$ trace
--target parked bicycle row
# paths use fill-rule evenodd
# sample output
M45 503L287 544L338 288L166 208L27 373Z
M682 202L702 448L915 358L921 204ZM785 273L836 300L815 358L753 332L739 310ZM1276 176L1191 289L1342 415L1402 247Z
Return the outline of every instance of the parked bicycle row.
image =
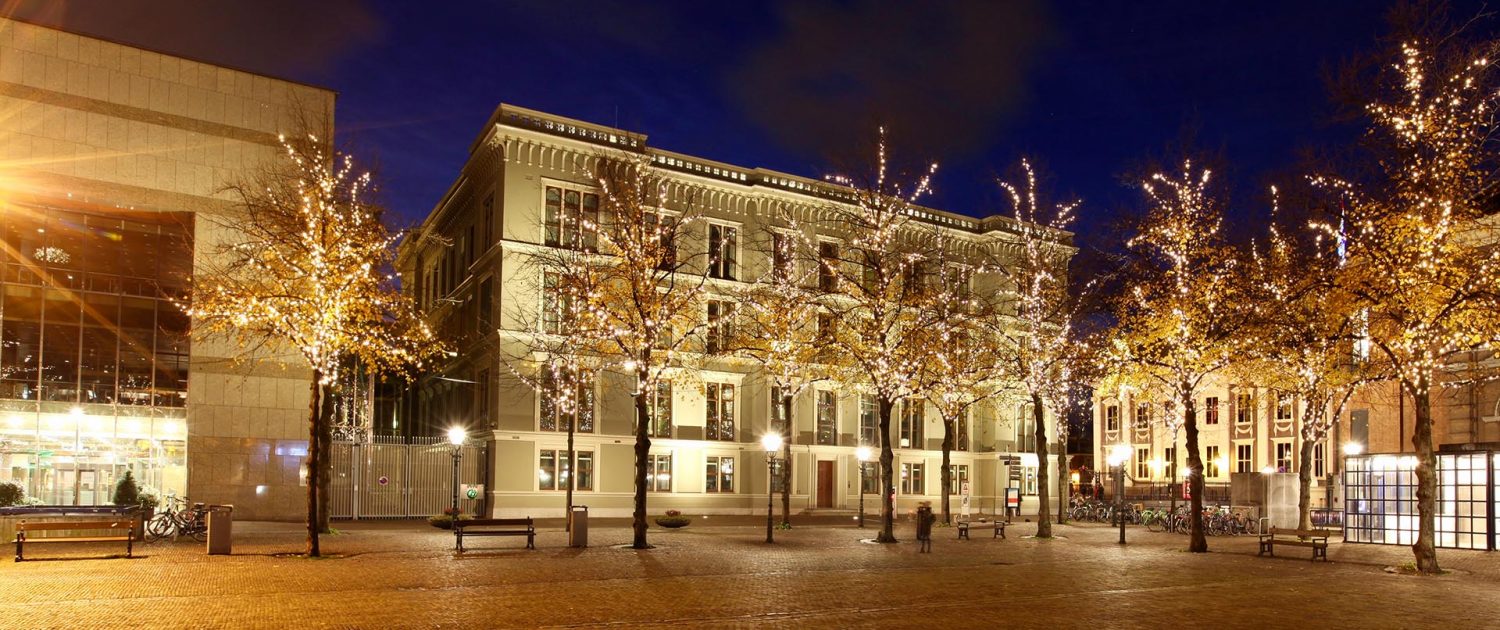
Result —
M1071 520L1086 522L1117 523L1117 515L1130 525L1143 525L1150 531L1157 532L1162 531L1188 534L1190 529L1189 506L1179 506L1175 512L1163 507L1147 508L1139 504L1126 504L1120 507L1111 502L1074 497L1069 513ZM1205 507L1203 514L1203 526L1206 534L1213 536L1226 535L1259 534L1259 522L1240 511L1221 506Z

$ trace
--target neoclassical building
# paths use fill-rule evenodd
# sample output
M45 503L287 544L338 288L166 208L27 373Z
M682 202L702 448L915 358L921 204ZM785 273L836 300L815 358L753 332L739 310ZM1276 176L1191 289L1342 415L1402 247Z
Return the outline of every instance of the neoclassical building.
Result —
M504 354L515 336L542 321L539 271L525 260L568 236L556 234L556 217L597 208L599 191L582 166L606 150L645 155L683 197L693 198L704 217L686 246L722 243L733 250L715 258L728 263L712 271L705 291L724 296L769 263L751 241L780 211L805 212L830 204L832 185L800 176L726 164L651 147L645 135L501 104L482 128L458 177L417 230L403 241L397 263L404 285L458 352L407 392L403 406L409 434L440 435L449 425L462 425L488 442L487 501L495 515L560 516L566 485L566 425L539 396L513 376ZM773 422L772 390L752 366L728 362L706 367L694 385L673 384L657 395L658 408L669 408L670 420L654 428L650 461L653 512L674 508L694 514L743 514L764 509L768 480L766 457L758 441ZM875 446L874 401L851 388L824 383L796 397L792 421L792 510L854 510L864 493L878 496L873 463L862 482L855 449L863 443ZM633 488L634 412L625 375L605 373L587 388L588 407L577 415L577 501L599 516L628 516ZM973 509L995 510L1008 486L1020 489L1027 512L1035 511L1036 484L1056 481L1037 478L1029 446L1034 432L1014 418L1023 410L1002 405L976 409L964 424L954 458L955 496L967 485ZM892 417L898 510L939 499L941 424L932 410L913 403ZM998 248L1016 239L1013 219L997 216L979 219L921 207L916 219L977 246ZM867 510L878 511L876 496L869 496ZM1072 235L1057 235L1065 245Z
M270 363L237 366L228 360L235 349L190 338L191 324L180 305L201 255L227 235L202 216L228 204L220 189L278 155L278 133L295 131L299 116L332 129L333 91L0 17L0 481L15 481L43 503L67 505L108 504L115 479L128 469L146 486L205 502L234 504L241 518L296 519L305 503L299 472L306 454L307 374Z

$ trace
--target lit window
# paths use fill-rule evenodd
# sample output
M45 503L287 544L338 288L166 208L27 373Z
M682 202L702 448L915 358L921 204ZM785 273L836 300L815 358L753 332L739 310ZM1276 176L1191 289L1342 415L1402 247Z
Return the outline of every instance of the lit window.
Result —
M730 456L723 457L711 456L706 458L705 479L705 492L730 493L734 492L733 478L734 474L734 457Z

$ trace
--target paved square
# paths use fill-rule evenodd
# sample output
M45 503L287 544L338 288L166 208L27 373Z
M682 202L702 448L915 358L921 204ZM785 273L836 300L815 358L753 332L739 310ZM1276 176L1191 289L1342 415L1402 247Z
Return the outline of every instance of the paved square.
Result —
M1185 554L1185 536L1131 529L1129 546L1117 546L1114 531L1098 525L1059 526L1063 540L1032 540L1033 524L1017 523L1006 540L958 541L955 529L937 529L933 554L919 554L910 527L899 528L899 546L860 542L874 534L831 519L777 532L777 544L767 547L755 519L717 517L677 531L653 530L653 551L616 548L630 540L624 521L594 521L589 550L568 549L558 523L543 523L537 551L524 551L524 539L475 539L472 552L455 555L450 534L418 523L341 523L342 534L325 539L324 548L340 556L316 561L282 555L300 549L299 531L291 524L238 523L235 556L205 556L200 545L164 543L137 546L142 558L89 559L89 552L114 553L113 547L38 548L35 561L0 563L0 626L22 628L77 627L346 627L350 628L676 626L862 627L1251 628L1355 626L1363 628L1482 627L1500 623L1500 556L1475 552L1443 552L1441 557L1454 574L1432 578L1385 574L1382 567L1410 560L1405 548L1333 544L1330 563L1310 563L1297 548L1279 558L1257 558L1254 537L1210 539L1214 554Z

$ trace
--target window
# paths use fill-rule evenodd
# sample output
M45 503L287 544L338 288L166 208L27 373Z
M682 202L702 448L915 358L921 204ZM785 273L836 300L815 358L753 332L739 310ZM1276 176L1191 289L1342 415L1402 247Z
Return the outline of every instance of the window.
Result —
M771 409L771 430L775 431L784 435L789 435L787 420L786 400L785 400L780 386L772 386L770 389L770 396L769 405Z
M1165 451L1166 465L1171 468L1166 472L1169 474L1177 474L1172 471L1178 471L1180 467L1178 464L1176 456L1177 454L1177 450L1175 446L1166 448Z
M880 490L879 475L880 466L878 462L867 462L861 464L861 492L865 494L879 494Z
M647 489L656 492L672 492L671 482L672 476L672 454L650 454L647 460Z
M947 265L944 270L943 278L944 288L956 297L965 298L971 296L971 286L972 270L966 266L960 265Z
M708 231L709 275L714 278L730 280L735 280L737 271L737 235L738 229L734 227L715 224L709 224Z
M705 492L724 493L730 493L734 492L733 478L734 474L734 456L710 456L706 458L705 479Z
M1313 446L1313 465L1314 471L1313 476L1316 478L1322 478L1326 475L1325 466L1325 452L1326 444L1320 443Z
M708 324L706 334L706 351L712 355L729 351L732 341L734 317L734 303L722 300L709 300L707 304Z
M1219 425L1219 412L1218 405L1219 399L1216 397L1207 397L1204 404L1205 416L1205 425Z
M545 431L565 431L576 422L576 431L590 433L594 430L594 391L592 375L574 371L555 372L544 368L542 377L543 389L541 396L539 429Z
M818 445L837 445L837 412L836 393L832 391L818 390L817 395L816 423L816 439Z
M487 277L480 282L478 290L477 319L477 325L481 336L487 336L494 331L492 312L493 306L493 290L491 278Z
M785 488L785 481L786 463L784 459L779 458L771 462L771 476L770 487L772 492L777 493L783 492Z
M734 385L722 383L705 383L706 409L706 439L731 441L735 439Z
M831 313L823 312L820 311L817 316L817 321L815 343L821 347L826 348L834 343L836 333L835 329L836 321Z
M1135 414L1133 420L1133 427L1138 430L1144 429L1149 426L1150 412L1150 407L1149 403L1137 403L1135 410Z
M969 478L969 465L950 464L950 484L948 492L953 495L961 495L964 484L968 482Z
M545 191L544 228L544 241L547 246L580 247L593 251L597 246L597 227L599 219L599 196L595 193L588 193L549 185Z
M650 437L665 438L671 438L673 434L672 409L672 389L670 381L661 380L657 382L655 395L652 397L650 410L651 418L647 431Z
M1254 400L1250 393L1243 393L1236 396L1236 420L1237 424L1248 424L1253 422L1254 414Z
M837 275L839 263L839 245L832 242L819 242L819 258L818 289L825 292L835 292L838 288L838 282Z
M538 490L567 490L570 476L568 460L568 451L545 449L539 453ZM574 489L578 491L592 491L593 465L593 453L589 451L574 451L578 472Z
M1034 449L1035 443L1035 423L1033 417L1034 405L1026 404L1018 407L1015 429L1016 450L1030 451Z
M959 451L969 451L969 443L970 410L965 409L962 416L957 420L956 435L956 442L955 449Z
M1033 496L1037 494L1038 475L1038 471L1037 467L1023 467L1022 484L1022 495Z
M924 406L921 400L907 399L902 405L899 435L899 445L903 448L923 448Z
M775 231L772 235L772 271L773 277L779 280L786 281L790 279L794 271L793 244L793 235Z
M1243 473L1253 472L1252 447L1250 444L1238 444L1236 447L1236 472Z
M900 489L902 494L911 495L925 494L924 463L902 463L900 469Z
M902 285L903 295L912 296L923 294L935 285L931 262L917 260L906 264L903 270Z
M478 371L475 376L475 394L477 399L476 414L483 423L483 426L493 426L490 422L490 370L486 368Z
M880 446L879 428L878 405L874 397L870 395L860 395L859 436L860 444L871 446Z
M1150 448L1140 448L1136 450L1136 470L1135 477L1139 480L1145 480L1150 478L1150 469L1149 465L1150 455Z
M482 242L485 244L481 251L488 251L490 245L496 241L494 230L494 193L489 193L482 202L483 226Z
M1206 455L1205 468L1206 478L1216 478L1220 477L1222 473L1220 469L1219 458L1220 460L1220 448L1216 445L1208 445L1205 450Z
M561 275L554 272L544 272L543 276L542 299L542 316L543 332L550 334L561 334L567 330L565 323L571 321L573 305L572 298L563 291Z
M1288 442L1279 442L1275 444L1275 464L1277 472L1292 472L1293 468L1292 463L1292 444Z
M1106 431L1115 432L1119 430L1119 409L1117 405L1109 405L1105 407L1105 419Z
M1288 395L1278 394L1276 397L1276 420L1281 421L1289 421L1293 419L1294 411L1294 398Z
M676 239L677 218L671 215L654 212L645 212L644 217L647 230L646 239L653 239L656 247L657 269L667 270L675 267L677 262Z

